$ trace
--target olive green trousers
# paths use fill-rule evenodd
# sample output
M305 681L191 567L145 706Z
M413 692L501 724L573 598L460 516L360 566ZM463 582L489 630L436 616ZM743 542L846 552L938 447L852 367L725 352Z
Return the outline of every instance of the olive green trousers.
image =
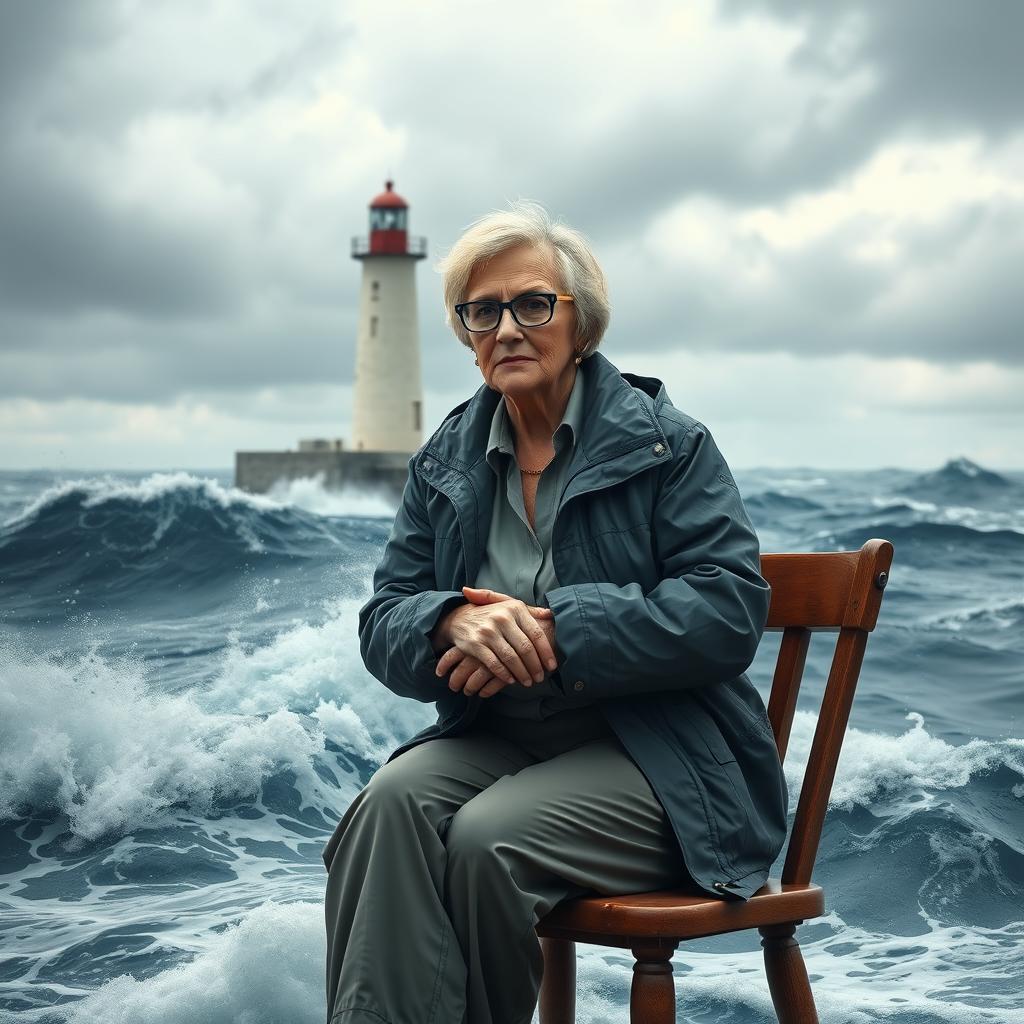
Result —
M643 774L626 752L596 705L530 721L482 711L476 722L462 735L423 741L382 766L353 800L323 853L329 868L326 895L328 1021L332 1024L531 1024L543 973L543 957L534 924L562 899L585 894L625 894L684 884L688 876L666 815Z

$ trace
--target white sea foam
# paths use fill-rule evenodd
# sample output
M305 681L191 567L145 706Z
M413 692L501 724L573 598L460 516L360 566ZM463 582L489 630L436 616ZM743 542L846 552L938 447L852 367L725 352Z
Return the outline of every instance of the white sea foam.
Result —
M909 510L919 515L919 521L941 524L961 525L979 532L1005 530L1024 532L1024 509L1005 510L951 505L940 506L932 502L913 498L902 494L878 495L871 498L871 504L876 508L883 508L898 504L906 506Z
M819 476L818 477L800 478L789 477L785 478L763 478L762 483L770 488L776 489L785 494L785 489L800 490L805 490L827 486L829 482L828 478Z
M324 488L325 475L321 472L309 477L277 482L270 490L269 495L282 504L299 507L316 514L325 516L370 517L394 518L397 504L382 489L357 486L345 486L337 490Z
M928 792L965 787L973 776L1005 765L1024 777L1024 740L1011 738L999 741L975 739L960 745L953 745L928 733L924 725L924 715L911 711L905 716L915 724L906 732L896 737L849 727L844 739L828 806L849 810L856 805L869 807L884 799L900 799L914 793L926 796L914 808L926 808L932 802ZM810 712L796 711L784 766L791 797L791 809L795 806L800 784L809 755L817 717Z
M931 502L916 499L900 494L895 495L873 496L869 502L876 508L887 507L898 503L906 506L913 511L926 514L938 512L938 506Z
M71 659L41 658L7 645L0 662L0 821L36 810L53 809L67 814L71 832L85 840L129 832L159 819L173 806L184 806L196 814L208 813L218 800L257 797L263 780L285 767L295 771L304 792L315 792L320 782L312 768L312 757L324 748L322 726L280 707L265 717L211 712L200 707L191 694L166 695L153 692L140 665L128 659L104 659L93 652Z
M120 478L113 474L64 480L45 489L15 515L2 524L8 526L30 519L48 505L72 493L83 493L82 505L87 509L114 500L133 501L143 504L157 501L177 491L198 490L202 498L226 510L238 505L259 511L297 507L318 515L345 516L394 517L397 505L377 489L350 487L338 491L325 489L323 474L277 484L266 495L253 493L231 486L225 486L212 477L199 476L186 471L154 472L137 481Z
M243 1021L247 1024L297 1024L319 1022L325 1017L324 972L326 941L323 931L323 908L309 903L282 905L270 902L246 914L237 925L210 936L206 949L190 962L140 982L127 975L118 976L70 1008L69 1024L132 1024L159 1021L163 1024L225 1024L230 1021Z
M943 517L945 521L963 525L980 532L987 532L999 530L1006 530L1024 533L1024 515L1021 510L1000 510L980 509L969 506L948 506L943 511Z
M367 672L359 654L357 613L367 594L324 601L329 617L320 626L299 621L264 646L246 650L233 636L216 677L198 700L213 711L237 711L250 715L269 714L283 707L319 718L331 739L366 760L378 763L404 738L436 720L435 706L398 697Z
M1024 600L1017 598L997 600L945 612L930 616L922 616L918 623L922 626L937 628L941 630L961 631L965 626L974 625L980 620L993 624L998 628L1009 628L1017 624L1024 609Z
M242 503L259 510L284 508L284 504L276 500L230 487L225 487L213 478L196 476L185 471L169 472L154 472L138 481L125 480L108 473L98 477L89 477L66 480L48 487L4 525L10 525L33 516L42 508L74 492L84 492L83 507L93 507L112 500L124 500L145 503L155 501L175 491L198 488L207 499L227 509L233 504Z

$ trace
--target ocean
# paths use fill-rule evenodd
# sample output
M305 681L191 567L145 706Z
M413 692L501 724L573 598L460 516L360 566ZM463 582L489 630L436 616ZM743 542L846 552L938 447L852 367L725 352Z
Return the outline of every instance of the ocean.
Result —
M432 706L397 697L367 673L360 660L356 627L395 509L375 495L325 492L316 480L297 482L266 497L236 491L230 471L134 472L0 472L0 1020L22 1022L318 1024L325 1019L323 898L327 876L319 853L347 806L394 747L435 718ZM892 540L895 556L876 631L870 637L813 876L825 891L827 914L797 928L823 1024L1024 1022L1024 472L994 472L953 457L935 472L801 468L734 471L765 552L855 549L871 536ZM756 931L683 943L674 955L678 1022L774 1022ZM578 945L578 1021L627 1024L631 961L628 950ZM835 634L814 636L786 762L793 816ZM749 674L766 702L780 634L766 633Z

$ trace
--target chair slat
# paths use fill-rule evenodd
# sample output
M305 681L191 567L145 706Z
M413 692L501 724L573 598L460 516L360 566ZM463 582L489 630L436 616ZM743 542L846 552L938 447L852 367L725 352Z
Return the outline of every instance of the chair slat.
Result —
M786 626L777 660L767 712L776 740L780 760L784 761L796 707L799 690L803 675L811 633L809 629L802 627Z
M820 710L810 753L805 770L782 875L782 882L800 884L809 882L850 711L867 639L867 631L844 627L840 633Z

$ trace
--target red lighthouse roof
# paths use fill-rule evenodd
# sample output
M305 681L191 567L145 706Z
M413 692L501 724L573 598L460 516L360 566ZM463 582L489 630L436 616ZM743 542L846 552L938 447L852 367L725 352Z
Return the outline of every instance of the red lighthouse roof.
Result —
M393 181L388 179L385 183L385 191L377 195L370 203L370 208L391 207L407 208L408 204L403 198L393 191Z
M385 181L385 190L372 200L369 207L369 237L357 237L352 239L352 256L356 259L383 256L421 259L426 257L426 240L422 237L411 237L407 234L409 210L407 202L393 190L393 180Z

